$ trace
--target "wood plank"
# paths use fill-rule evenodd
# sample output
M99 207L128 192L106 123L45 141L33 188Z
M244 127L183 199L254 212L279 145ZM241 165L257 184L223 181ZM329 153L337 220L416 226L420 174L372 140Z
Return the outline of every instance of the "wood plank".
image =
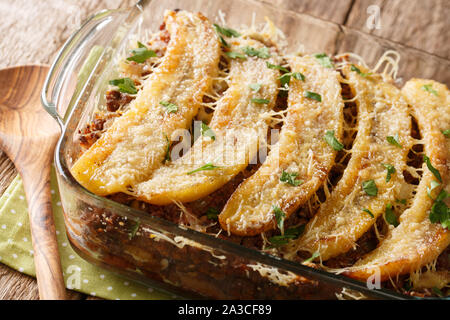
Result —
M336 23L343 24L353 1L351 0L341 0L337 1L323 0L292 0L288 1L284 0L261 0L261 1L275 6L275 7L284 9L291 10L298 13L305 13L328 21L332 21Z
M446 0L393 0L389 1L381 0L357 0L354 4L348 18L346 25L353 28L388 39L449 59L450 57L450 36L448 31L450 26L450 1ZM380 7L380 15L381 29L369 29L367 25L367 20L370 16L367 12L367 8L372 5L376 5Z
M33 278L16 271L0 263L0 300L39 300L38 288L36 280ZM66 290L67 299L74 300L78 300L85 298L83 294L70 290Z

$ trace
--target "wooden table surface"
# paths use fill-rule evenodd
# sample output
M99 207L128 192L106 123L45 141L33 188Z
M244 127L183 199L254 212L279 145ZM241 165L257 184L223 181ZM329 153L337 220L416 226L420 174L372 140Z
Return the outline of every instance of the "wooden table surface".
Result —
M450 0L444 0L292 0L258 0L278 7L304 13L340 24L426 52L442 58L450 59ZM59 48L84 19L99 10L131 6L136 0L46 0L0 0L0 68L17 65L34 63L43 64L50 64ZM38 299L36 280L0 264L0 299ZM0 194L2 194L17 173L9 159L0 150ZM368 21L376 8L380 9L380 28L370 28ZM68 291L68 296L72 299L87 299L91 298L76 292Z

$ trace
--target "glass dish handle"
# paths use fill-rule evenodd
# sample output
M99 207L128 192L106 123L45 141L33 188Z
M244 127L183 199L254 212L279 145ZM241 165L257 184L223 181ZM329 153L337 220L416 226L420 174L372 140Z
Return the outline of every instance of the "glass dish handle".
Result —
M60 98L61 92L69 76L79 71L78 69L81 60L84 60L86 52L86 43L103 30L99 25L108 20L114 19L114 15L119 10L104 10L90 17L65 43L60 50L51 66L46 78L41 94L41 101L46 111L57 121L62 129L65 123L65 116L62 112L62 108L58 106L58 99ZM87 81L88 77L84 77L77 85L78 88ZM75 90L70 94L76 94Z

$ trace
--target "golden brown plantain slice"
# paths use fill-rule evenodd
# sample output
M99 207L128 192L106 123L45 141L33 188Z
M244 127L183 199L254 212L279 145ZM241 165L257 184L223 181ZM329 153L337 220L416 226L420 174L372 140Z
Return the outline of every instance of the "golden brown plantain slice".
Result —
M441 224L431 222L429 216L434 201L428 195L427 188L430 188L432 181L439 182L437 178L427 167L424 162L423 169L423 174L411 207L400 216L400 224L395 228L390 230L387 236L377 248L359 261L345 273L351 277L359 279L366 279L375 274L379 274L381 282L397 275L413 272L436 259L439 255L450 243L450 231L443 228ZM439 171L442 183L431 192L431 197L436 198L444 186L449 190L450 139L445 137L442 131L449 130L450 126L450 96L448 88L444 85L431 80L413 79L406 83L402 91L406 100L412 107L414 116L417 120L423 138L425 154L429 157L434 168Z
M222 228L232 233L245 236L255 235L273 228L276 224L274 217L273 206L279 207L287 217L312 196L324 181L335 160L336 152L332 147L325 142L324 137L328 130L333 131L336 139L340 140L343 130L343 108L344 104L341 95L341 87L338 80L339 75L335 70L323 67L313 56L294 57L289 60L293 72L299 72L305 76L304 81L291 79L288 101L288 110L280 135L279 142L273 147L266 160L256 173L242 183L228 201L219 218ZM321 101L306 97L307 92L319 94Z
M344 72L354 93L357 97L358 115L358 132L352 148L352 156L344 172L343 176L328 198L322 204L314 217L307 225L301 238L290 244L293 253L299 250L313 252L319 251L321 260L326 260L346 252L355 246L355 242L375 223L377 217L384 213L386 207L389 203L394 204L396 196L405 182L402 173L406 166L408 152L413 142L410 137L411 127L411 120L409 116L408 107L399 90L392 85L379 80L379 76L365 77L346 66ZM401 147L393 145L387 141L387 137L396 137ZM396 172L388 175L386 165L394 166Z
M177 13L170 11L165 14L165 22L170 35L170 41L165 55L160 64L144 83L143 87L124 115L117 119L95 144L81 156L71 169L72 174L87 189L99 195L104 195L125 191L129 185L146 179L153 170L161 165L166 151L166 136L170 136L177 128L188 128L197 112L205 92L211 88L212 78L217 75L220 56L220 45L210 22L200 14L194 14L183 11ZM160 102L170 102L177 106L176 112L168 112Z
M174 201L187 202L199 199L217 190L245 168L257 152L259 144L264 142L268 128L268 121L261 116L274 107L278 92L280 71L267 68L266 62L273 64L279 64L281 59L276 53L272 53L270 58L266 59L255 57L248 57L232 59L230 63L229 86L224 95L218 102L209 126L216 139L201 135L186 155L156 170L149 180L133 186L134 194L137 198L153 204L164 205ZM238 38L229 43L231 47L231 52L238 52L244 47L251 47L257 50L264 48L262 43L255 40ZM251 84L257 84L257 90L250 88Z

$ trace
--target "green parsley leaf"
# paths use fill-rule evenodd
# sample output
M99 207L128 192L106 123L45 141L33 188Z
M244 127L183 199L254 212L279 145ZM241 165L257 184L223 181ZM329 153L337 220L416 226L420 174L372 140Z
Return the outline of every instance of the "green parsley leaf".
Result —
M268 62L266 62L266 66L271 69L275 69L288 73L289 71L288 69L279 65L272 64Z
M380 164L387 169L386 183L387 181L388 183L391 179L391 175L395 173L396 171L395 167L389 164L382 164L384 163Z
M284 229L284 220L286 216L284 212L276 205L273 205L272 207L273 213L274 211L276 222L278 227L282 232Z
M299 237L304 231L306 225L301 225L297 227L292 227L285 230L284 235L287 236L293 236L294 238L295 239Z
M442 291L438 288L437 287L433 287L432 289L433 293L440 297L444 297L444 295Z
M110 83L108 84L113 85L118 87L120 92L132 94L136 94L137 93L137 89L136 88L133 80L129 78L121 78L119 79L115 79L108 82Z
M431 93L436 96L438 96L438 92L432 88L432 84L426 84L428 85L424 85L420 88L423 90Z
M433 180L432 182L431 180L430 187L427 187L427 193L430 198L434 200L431 194L433 190L440 186L441 184L438 182Z
M443 130L442 133L443 133L445 137L450 138L450 129L446 130Z
M312 262L317 258L320 256L320 252L318 251L317 251L313 253L311 257L303 261L303 263L307 263Z
M228 48L230 47L229 45L224 38L220 35L218 35L219 39L221 43L224 47Z
M396 134L393 136L387 136L386 140L392 145L393 145L399 148L402 148L402 146L399 141L399 136L400 135Z
M223 35L227 37L240 37L241 35L240 33L235 30L230 28L222 27L216 24L213 25L217 32L222 34Z
M298 72L290 72L284 74L278 78L280 81L282 87L284 87L286 84L289 85L291 78L292 77L293 77L298 80L305 81L305 77L302 73Z
M131 50L132 56L127 58L128 61L133 61L138 63L142 63L144 62L151 57L155 57L158 55L152 50L148 50L148 49L145 45L140 42L138 42L138 48Z
M374 180L366 180L368 181L364 181L362 184L363 189L367 195L372 196L377 196L378 190Z
M227 51L229 52L225 52L226 55L232 59L234 59L238 58L246 60L248 58L245 55L239 52L231 51Z
M296 180L296 178L298 175L298 173L289 173L283 170L282 174L279 180L293 186L297 186L301 184L304 181L300 180Z
M129 234L129 240L132 240L135 236L140 226L140 220L137 220L136 224L134 225Z
M321 65L327 68L334 68L334 66L331 60L325 53L320 53L322 54L316 54L314 55L317 60L318 60Z
M427 166L430 171L431 171L438 181L442 183L442 179L440 173L437 169L432 166L430 158L424 154L423 159Z
M192 171L186 173L189 175L200 171L206 171L213 170L217 168L221 168L218 166L216 166L211 163L208 163Z
M313 92L307 91L305 91L304 96L307 98L315 100L319 102L323 101L322 100L322 99L321 95Z
M450 221L449 210L448 206L443 201L439 200L436 200L432 206L429 217L431 222L434 223L439 223L439 222L444 225L445 224L446 226L444 227L448 227Z
M269 104L270 102L270 100L266 99L252 98L251 101L252 103L261 104Z
M366 77L372 75L372 73L362 73L360 69L354 65L352 63L351 67L351 71L353 71L357 73L363 77Z
M396 199L396 203L399 203L405 205L407 202L407 200L405 199Z
M213 207L209 207L206 212L206 215L208 219L216 221L218 220L218 216L220 212L215 208Z
M290 240L295 239L297 239L303 232L305 228L305 225L302 225L298 227L293 227L286 230L285 229L284 235L279 235L271 237L268 240L272 245L277 246L283 245L287 244Z
M167 135L165 133L164 135L167 143L165 156L164 158L164 162L168 162L171 161L170 147L171 145L170 141Z
M250 84L249 86L252 91L257 92L261 89L261 84L257 83L252 83L254 84Z
M325 135L324 138L324 139L334 150L339 151L343 150L344 146L344 145L337 140L335 136L334 130L328 130Z
M362 211L368 214L373 218L374 218L374 216L372 212L368 209L363 209Z
M212 129L208 128L210 127L206 125L206 124L202 122L201 127L201 134L206 137L210 137L213 140L215 140L215 134Z
M263 59L267 59L271 56L267 47L264 47L260 49L256 49L252 47L248 46L242 48L243 52L248 55L248 56L253 57L255 56Z
M386 206L385 213L385 219L387 222L395 227L397 227L399 224L397 217L394 212L391 204L387 204Z
M167 101L161 101L160 104L166 108L167 113L176 113L178 110L178 106L174 104Z

